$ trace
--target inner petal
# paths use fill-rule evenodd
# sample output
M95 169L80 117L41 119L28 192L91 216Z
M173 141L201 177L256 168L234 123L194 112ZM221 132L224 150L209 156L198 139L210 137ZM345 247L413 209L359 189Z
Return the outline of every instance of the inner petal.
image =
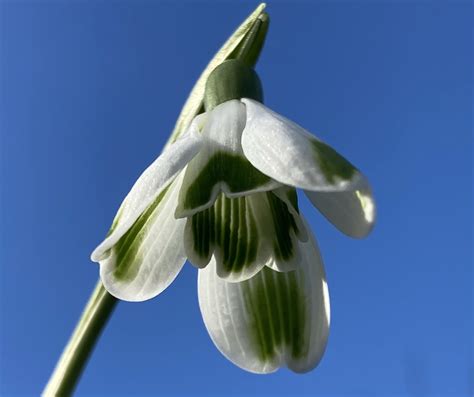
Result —
M240 197L254 192L267 191L276 188L279 184L266 175L256 169L244 156L241 145L241 137L246 121L246 114L245 107L239 100L231 100L220 105L211 111L203 131L204 144L200 152L190 163L187 168L180 194L178 206L175 214L177 218L190 216L211 206L221 191L231 198Z
M255 266L261 237L257 225L257 220L249 201L246 197L230 199L220 194L213 205L209 208L193 215L188 218L185 233L185 246L189 260L198 267L202 268L206 266L214 253L218 260L220 273L241 273L245 267L249 268Z
M301 259L298 247L298 240L302 241L306 239L305 229L300 220L297 212L288 201L284 201L275 192L265 192L237 198L227 198L224 194L220 194L213 205L209 208L195 214L188 218L185 230L185 248L189 259L195 266L202 268L206 266L214 254L217 264L217 274L228 281L235 282L250 278L266 265L276 270L285 271L294 270Z

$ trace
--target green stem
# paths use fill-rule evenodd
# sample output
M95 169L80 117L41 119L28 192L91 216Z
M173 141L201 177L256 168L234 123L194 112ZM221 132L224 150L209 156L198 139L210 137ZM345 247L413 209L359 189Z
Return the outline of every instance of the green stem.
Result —
M99 280L83 312L79 322L76 327L58 362L44 391L42 396L67 396L71 395L86 365L88 359L118 301L105 290L100 280Z

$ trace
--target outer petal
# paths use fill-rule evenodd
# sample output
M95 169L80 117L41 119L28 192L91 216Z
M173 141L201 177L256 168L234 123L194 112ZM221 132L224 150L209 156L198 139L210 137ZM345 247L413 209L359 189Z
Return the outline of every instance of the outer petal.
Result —
M344 192L317 192L305 191L306 194L316 208L335 226L342 232L352 237L358 238L362 238L368 235L374 226L376 218L376 205L369 184L364 177L357 186L352 190Z
M238 282L251 278L266 265L278 271L287 271L294 270L301 260L298 240L307 240L306 230L297 211L296 196L294 189L281 188L276 191L258 193L243 197L230 199L220 193L213 206L188 218L185 230L185 247L189 260L197 267L204 268L214 255L216 262L216 271L218 276L230 282ZM291 189L294 194L290 194Z
M193 159L187 169L176 214L177 217L188 217L211 206L220 192L224 192L227 197L235 198L257 192L271 190L280 185L256 169L244 156L241 146L241 137L246 121L245 107L239 100L231 100L216 107L209 113L207 121L203 131L204 145L198 156Z
M349 162L329 146L317 139L301 127L257 102L250 99L242 99L247 111L247 123L242 135L242 145L243 151L250 163L262 172L279 182L288 185L313 191L342 191L351 190L359 181L361 176L358 170Z
M100 273L102 281L105 287L111 294L120 299L130 301L143 301L154 297L163 291L176 277L186 260L183 242L183 235L185 220L173 218L182 179L181 175L164 190L113 247L109 256L100 262Z
M97 262L106 258L109 254L110 250L129 229L143 212L163 191L176 176L198 152L202 144L202 139L199 134L199 126L203 120L202 116L194 119L188 131L179 139L165 150L143 173L136 182L122 204L115 218L111 228L106 238L93 252L91 256L92 261Z
M306 372L314 368L320 360L325 350L329 328L330 315L328 291L322 262L316 242L311 236L308 242L301 245L304 256L301 266L296 271L281 273L266 268L249 280L239 283L229 283L216 277L214 261L205 269L199 271L198 286L199 302L204 322L213 341L217 347L228 359L241 368L254 373L268 373L276 371L280 366L285 365L295 372Z

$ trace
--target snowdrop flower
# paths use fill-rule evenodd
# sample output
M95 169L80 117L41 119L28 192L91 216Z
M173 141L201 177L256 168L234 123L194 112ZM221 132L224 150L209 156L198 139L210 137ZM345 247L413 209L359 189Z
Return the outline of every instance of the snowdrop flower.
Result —
M142 301L158 295L174 280L187 259L200 269L198 284L199 301L204 321L213 341L222 353L238 366L256 373L272 372L284 365L297 372L305 372L317 365L325 349L329 326L329 300L323 265L317 244L299 210L295 188L302 189L316 208L343 233L355 237L365 237L375 222L375 205L367 180L352 164L330 147L299 126L264 106L261 84L256 72L237 60L229 60L217 67L208 79L204 98L205 112L195 118L185 133L163 152L136 182L122 204L107 236L92 254L92 260L100 263L101 279L106 289L117 298L130 301Z

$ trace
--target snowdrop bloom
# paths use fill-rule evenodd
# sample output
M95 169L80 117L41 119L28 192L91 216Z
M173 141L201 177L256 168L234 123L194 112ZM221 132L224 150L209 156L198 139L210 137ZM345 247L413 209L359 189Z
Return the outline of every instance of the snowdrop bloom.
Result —
M317 209L343 233L355 237L366 237L375 222L375 206L367 180L354 166L334 150L299 126L264 106L261 84L256 72L235 59L217 67L207 81L204 103L206 111L195 118L185 133L164 151L136 182L122 204L107 236L92 254L92 260L100 263L101 279L106 289L117 298L130 301L142 301L158 295L174 280L187 259L199 268L198 295L204 322L215 344L224 355L240 367L256 373L272 372L284 365L297 372L304 372L316 367L325 349L329 327L329 298L321 256L311 231L299 211L295 187L302 189Z

